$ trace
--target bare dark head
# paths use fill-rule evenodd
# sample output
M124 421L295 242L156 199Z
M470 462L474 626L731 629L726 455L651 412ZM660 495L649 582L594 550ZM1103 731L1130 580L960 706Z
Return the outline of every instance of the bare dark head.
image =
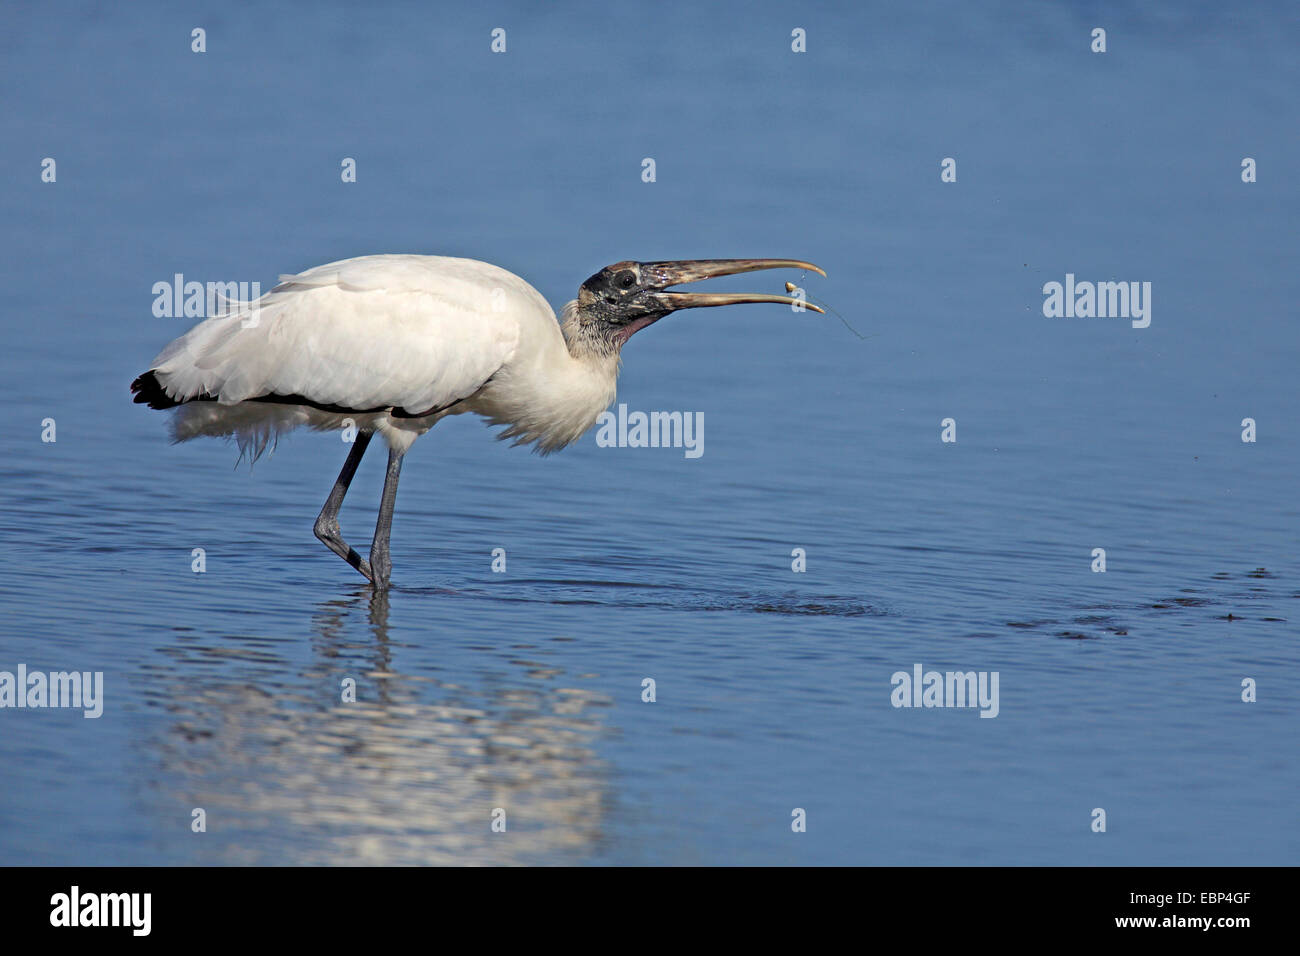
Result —
M577 301L578 333L590 344L617 351L636 332L677 310L747 303L777 303L789 305L802 301L789 296L753 293L689 293L667 291L672 286L720 276L777 268L810 270L824 276L823 270L808 262L780 259L723 259L656 262L623 261L606 267L582 283ZM806 309L822 312L817 306L807 303Z

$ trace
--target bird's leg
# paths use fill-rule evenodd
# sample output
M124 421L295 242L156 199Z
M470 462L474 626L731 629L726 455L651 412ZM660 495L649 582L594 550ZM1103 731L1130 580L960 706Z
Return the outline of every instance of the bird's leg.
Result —
M373 541L370 554L370 566L373 573L372 582L377 589L383 590L388 588L391 572L391 561L389 555L389 540L397 489L404 452L390 448L386 477Z
M361 460L372 438L372 432L357 432L352 448L328 497L316 521L314 531L318 538L369 580L374 581L370 564L344 541L341 535L338 517L344 498Z

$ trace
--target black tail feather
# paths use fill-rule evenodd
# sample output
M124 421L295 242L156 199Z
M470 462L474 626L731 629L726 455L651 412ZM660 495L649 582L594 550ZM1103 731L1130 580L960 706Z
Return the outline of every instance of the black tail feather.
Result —
M130 387L134 396L133 403L144 404L153 409L169 409L184 403L167 395L156 375L155 370L150 370L137 377L132 383Z

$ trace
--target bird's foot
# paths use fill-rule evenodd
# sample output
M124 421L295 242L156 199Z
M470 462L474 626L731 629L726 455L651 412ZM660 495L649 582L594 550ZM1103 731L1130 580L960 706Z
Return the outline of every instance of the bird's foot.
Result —
M341 530L336 519L331 521L323 516L315 524L314 531L318 539L374 584L374 577L370 563L344 541L341 535Z
M371 572L369 576L372 584L376 590L387 590L389 586L392 565L387 548L379 549L372 547L369 568Z

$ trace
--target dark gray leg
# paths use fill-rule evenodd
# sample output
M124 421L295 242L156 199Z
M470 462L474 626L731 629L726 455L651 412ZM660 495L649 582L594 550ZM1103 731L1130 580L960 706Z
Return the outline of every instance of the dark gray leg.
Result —
M372 438L372 432L358 432L352 447L335 484L316 521L314 531L318 538L369 580L374 581L370 564L342 540L338 517L344 498L361 460Z
M371 579L376 589L383 590L388 588L391 572L391 562L389 554L389 540L397 490L404 453L390 448L388 465L383 493L370 554Z

